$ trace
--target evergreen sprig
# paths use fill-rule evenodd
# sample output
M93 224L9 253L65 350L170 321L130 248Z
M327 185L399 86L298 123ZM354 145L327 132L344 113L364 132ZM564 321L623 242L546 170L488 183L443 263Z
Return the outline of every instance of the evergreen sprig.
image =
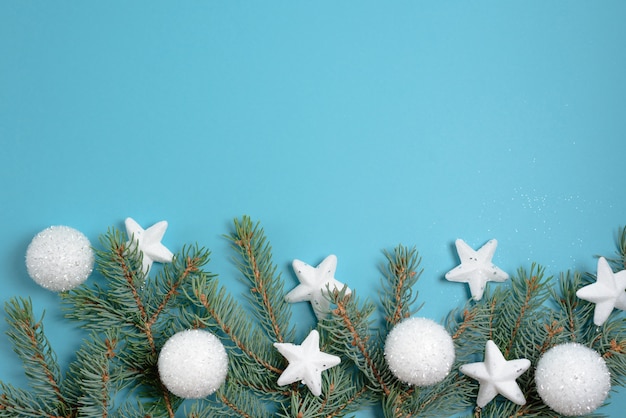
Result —
M7 334L13 345L15 352L22 362L29 385L37 395L31 395L24 391L2 383L2 395L0 395L0 416L13 417L17 415L37 417L48 416L62 416L69 413L70 407L63 391L61 371L55 354L44 332L43 315L39 321L35 322L31 299L14 298L5 303L6 319L9 326Z
M387 251L382 252L388 262L382 267L384 277L381 281L381 287L383 292L381 298L381 303L386 324L387 331L404 319L414 315L422 306L415 307L418 296L415 286L424 269L418 270L421 260L416 249L398 245L394 250L393 254Z
M110 411L115 409L110 393L119 392L125 382L129 382L135 374L120 365L114 360L121 350L118 330L113 328L100 335L93 332L76 353L76 360L70 364L65 383L65 392L70 404L77 406L77 416L90 417L106 417Z
M480 301L469 300L463 307L452 310L445 323L454 342L456 357L452 370L442 382L428 387L409 386L397 380L387 366L384 354L385 337L395 325L419 311L417 283L422 272L418 250L400 245L390 251L384 251L379 305L344 289L327 289L332 309L327 318L319 320L320 350L341 357L342 363L322 373L322 396L316 397L301 383L278 387L277 380L288 364L272 344L279 342L298 343L289 305L285 300L285 284L272 257L272 248L261 226L246 216L234 220L232 232L226 236L235 254L234 263L247 290L243 304L220 283L218 277L207 270L211 252L199 246L184 246L171 262L146 274L142 267L142 255L128 236L113 228L103 235L96 253L98 275L93 280L61 295L67 319L77 321L88 333L64 375L60 369L54 352L44 333L43 317L36 319L29 299L13 298L5 306L9 327L8 336L23 364L30 391L0 382L0 417L39 417L60 418L95 417L175 417L206 418L215 416L325 418L350 415L368 404L377 403L384 417L447 416L468 410L475 402L478 383L458 372L461 365L483 360L486 340L493 340L507 359L528 358L533 366L517 380L528 402L521 407L499 396L483 408L473 408L472 417L511 416L558 416L540 400L534 385L534 368L544 352L563 342L577 342L597 350L606 361L613 385L626 385L626 318L614 313L600 328L593 323L594 305L576 297L576 291L595 279L593 275L567 271L556 278L546 277L543 267L532 263L529 270L521 268L508 283L488 287ZM159 378L157 367L158 354L170 335L186 329L205 329L220 337L230 357L227 380L211 397L187 403L169 392ZM618 234L616 255L607 258L615 271L626 267L626 227Z
M285 300L284 285L277 271L277 267L272 261L271 247L259 223L254 224L248 216L244 216L241 221L234 219L234 232L229 236L233 249L238 253L239 257L234 259L239 271L245 279L245 283L250 286L250 292L249 299L256 316L267 335L275 341L280 343L292 340L295 333L294 327L290 323L291 312L288 304Z

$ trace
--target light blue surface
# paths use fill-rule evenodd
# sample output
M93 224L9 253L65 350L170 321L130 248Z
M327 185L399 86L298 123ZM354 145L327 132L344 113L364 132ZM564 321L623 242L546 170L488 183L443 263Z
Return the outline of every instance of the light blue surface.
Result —
M275 259L289 284L296 285L289 266L294 257L315 265L332 252L339 257L336 277L364 295L376 296L382 251L401 243L419 248L425 271L418 285L423 315L439 320L468 297L467 286L442 280L443 273L458 265L452 242L460 237L476 248L495 237L500 242L493 262L510 273L536 260L551 274L570 269L593 271L595 254L612 255L617 228L625 224L624 165L626 153L626 3L618 1L520 2L272 2L23 2L0 1L0 255L1 302L14 295L31 296L38 312L46 310L45 326L63 364L69 362L79 342L60 314L58 297L29 280L22 260L31 236L48 226L62 224L82 230L93 242L111 225L122 228L124 217L131 216L146 227L164 218L171 223L163 242L174 252L195 241L213 250L212 270L231 282L236 274L225 238L232 218L247 214L261 221L274 247ZM0 380L21 383L21 370L3 333L0 338ZM626 405L625 390L618 391L604 412L617 417Z

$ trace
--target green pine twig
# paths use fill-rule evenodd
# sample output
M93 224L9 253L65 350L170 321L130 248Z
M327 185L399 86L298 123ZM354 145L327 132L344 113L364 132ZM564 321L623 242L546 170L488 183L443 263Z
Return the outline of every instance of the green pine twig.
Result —
M31 299L13 298L6 302L5 307L9 328L7 334L13 345L14 350L22 362L29 385L36 394L36 404L48 416L54 416L61 413L60 411L67 411L71 410L61 390L61 372L56 357L44 332L43 315L39 321L35 321L32 306Z
M375 305L368 301L361 304L354 291L347 296L345 288L340 291L335 290L329 293L331 301L336 307L329 318L320 322L318 326L327 332L334 348L337 352L341 352L350 359L365 376L372 390L379 391L386 395L390 393L390 387L393 380L385 363L382 348L372 336L374 330L372 314L375 310Z
M83 416L108 418L113 407L111 396L119 390L124 381L129 381L133 376L117 364L116 357L120 351L119 342L119 335L116 329L111 329L101 337L94 333L86 340L76 354L76 360L71 363L64 384L64 391L72 403L77 406L77 412L79 416Z
M244 216L241 220L234 219L234 232L228 237L239 257L234 260L245 281L250 287L250 295L251 307L255 313L261 325L271 340L280 343L292 340L295 333L294 329L289 325L291 313L290 307L285 300L284 285L276 266L272 261L271 247L259 223L254 224L248 216Z
M416 249L398 245L394 250L393 254L386 251L383 252L388 263L382 268L385 279L381 281L382 290L381 297L381 303L388 331L401 321L413 315L420 309L422 305L416 308L414 306L419 294L414 288L424 269L418 271L421 260Z

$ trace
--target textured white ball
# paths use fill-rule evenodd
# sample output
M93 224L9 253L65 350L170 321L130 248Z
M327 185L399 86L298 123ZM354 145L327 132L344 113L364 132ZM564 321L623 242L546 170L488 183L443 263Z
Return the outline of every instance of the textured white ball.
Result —
M610 373L603 358L594 350L577 343L565 343L554 347L544 353L537 365L535 376L535 381L539 395L546 405L558 413L568 416L579 416L589 414L602 405L610 390Z
M201 330L185 330L177 333L170 337L161 350L158 360L158 367L160 378L169 391L181 398L196 399L205 397L215 392L222 384L226 378L228 366L228 357L224 347L220 340L210 332Z
M69 290L83 283L91 274L94 264L94 255L90 242L87 237L78 230L65 226L52 226L40 232L33 238L26 251L26 265L29 276L37 283L43 287L53 291L64 291Z
M426 386L440 382L448 375L454 362L455 354L453 340L445 328L436 322L426 318L409 318L400 322L391 330L386 339L384 352L387 363L392 373L400 380L411 385Z

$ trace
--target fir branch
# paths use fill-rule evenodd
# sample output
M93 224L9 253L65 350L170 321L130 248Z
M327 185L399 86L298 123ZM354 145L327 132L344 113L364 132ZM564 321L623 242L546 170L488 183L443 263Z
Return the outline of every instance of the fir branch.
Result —
M499 288L491 296L487 296L486 301L496 300L498 316L493 325L493 339L499 347L504 347L503 354L505 358L530 357L543 343L543 336L535 331L543 328L542 324L549 322L547 309L544 304L550 295L550 278L543 278L544 268L533 263L529 272L522 268L518 269L518 274L510 280L510 287Z
M116 410L111 413L111 418L153 418L153 415L144 407L143 403L139 400L130 398L127 403L126 403Z
M254 418L254 416L247 413L223 394L219 393L217 396L222 402L225 405L229 408L238 416L240 416L244 418Z
M76 359L70 366L67 379L64 383L65 391L73 404L77 405L79 415L83 416L108 418L111 406L111 395L116 392L121 382L128 378L125 371L115 367L115 359L118 349L119 336L115 329L111 329L102 339L95 333L87 340L76 354Z
M399 244L394 250L393 255L386 251L383 252L387 260L387 264L383 268L385 280L382 281L382 288L381 301L388 332L394 326L402 320L415 314L421 307L413 308L418 296L418 292L414 293L413 288L424 269L417 271L421 260L418 253L415 248L410 249Z
M39 397L28 392L0 382L0 417L5 418L26 417L39 418L73 418L73 415L61 415L55 410L49 410L46 406L41 404Z
M446 327L450 333L455 345L456 362L471 362L475 361L476 353L484 350L484 344L490 337L492 332L494 305L494 301L488 302L475 303L469 300L460 312L457 310L452 310L446 320Z
M415 405L411 410L412 416L427 417L434 417L441 416L443 411L448 416L465 410L473 404L473 388L468 378L456 372L461 363L456 362L452 369L452 372L441 382L431 386L423 388L419 391L415 391L413 398L415 398Z
M193 408L191 413L195 413L198 418L211 418L215 416L234 416L246 418L269 418L270 414L265 405L256 395L229 381L227 381L216 393L216 402L208 398L204 403L205 408Z
M611 373L611 382L613 386L623 386L626 382L626 318L613 315L601 326L596 328L598 331L596 336L590 344L591 348L595 349L604 358Z
M557 340L562 340L562 336L566 328L557 320L552 320L552 322L544 324L543 328L544 328L545 335L544 340L539 349L539 353L542 354L550 348L554 346Z
M203 274L202 269L209 259L209 251L197 247L184 247L171 264L166 264L152 279L143 273L141 260L142 256L135 246L128 246L128 241L118 230L112 229L100 239L106 249L96 252L99 270L106 280L102 285L82 286L64 295L68 317L84 321L87 327L104 334L109 329L117 329L125 344L125 351L119 353L117 360L142 387L140 392L148 401L147 408L173 417L180 400L170 394L156 373L156 364L160 347L171 334L180 330L176 328L179 307L176 302L183 287L191 287L191 278ZM103 329L102 321L108 326Z
M350 295L345 295L346 287L341 291L329 291L331 302L336 305L330 318L320 322L319 326L332 335L331 339L337 350L342 351L348 356L365 375L375 389L387 395L391 392L390 386L392 379L384 361L384 356L381 348L370 341L371 315L375 308L371 302L365 302L361 307L354 292Z
M571 273L568 271L565 273L561 273L559 277L558 288L552 290L552 298L555 303L556 310L555 315L563 325L565 334L571 342L587 341L589 332L595 327L590 321L593 315L594 305L580 299L576 295L576 291L585 285L581 274L577 272Z
M85 286L81 286L69 291L60 294L65 312L65 317L82 323L82 326L96 332L104 332L109 329L118 327L129 329L134 329L137 322L134 315L114 300L119 291L108 286L102 287L98 283L94 283L89 287ZM92 319L97 317L97 321Z
M322 378L323 396L318 398L313 396L307 389L304 393L304 399L310 398L310 405L309 409L318 416L328 418L345 416L343 415L358 410L363 404L368 402L367 394L368 386L364 380L363 374L354 372L353 365L348 362L343 362L338 365L324 372Z
M159 321L160 316L169 306L173 306L173 302L183 284L188 283L191 276L199 273L203 266L208 263L210 254L208 250L202 249L197 246L192 248L184 247L181 252L181 257L176 257L171 267L166 265L161 274L157 275L154 282L155 289L157 293L158 299L155 304L155 309L149 308L150 316L146 322L145 327L149 329Z
M198 317L197 320L207 327L217 327L243 353L255 362L271 372L278 374L282 373L282 369L276 365L277 357L274 349L261 346L267 340L261 334L247 319L246 313L227 292L225 288L219 286L217 281L208 281L203 277L198 277L193 280L192 293L186 293L187 298L198 307L203 308L206 313L204 317Z
M525 276L523 282L522 280L513 283L524 283L524 289L523 287L524 297L523 302L519 308L519 312L514 325L511 331L511 335L509 343L505 349L504 356L507 358L515 342L523 322L525 322L527 318L527 314L530 314L533 307L543 303L546 298L547 300L547 294L543 298L538 296L541 285L541 277L543 273L540 267L536 274L533 273L535 265L532 265L531 270L530 277L526 278ZM523 277L524 271L520 270L519 274ZM534 300L537 305L532 304Z
M271 343L292 340L294 329L289 325L290 309L284 298L283 283L271 258L271 247L259 225L246 218L235 220L234 231L229 238L237 254L237 266L252 291L247 297L260 327L204 267L209 261L209 251L197 247L184 247L180 255L150 278L142 271L141 255L118 230L110 230L101 240L105 249L97 252L98 269L106 280L81 286L62 295L68 318L80 320L93 333L82 345L63 380L40 321L33 320L31 301L14 299L6 305L10 337L24 366L33 389L31 393L0 382L0 417L76 418L82 416L107 418L174 417L183 400L169 393L158 377L157 362L159 350L172 333L186 328L207 328L216 332L229 352L229 372L225 384L212 396L192 404L188 418L206 418L214 416L328 418L343 416L359 409L364 403L381 400L385 417L440 416L457 412L474 403L478 383L454 371L438 384L421 389L397 381L387 367L382 346L384 338L373 325L374 304L345 294L347 289L329 291L329 301L335 305L330 317L319 322L322 350L342 357L342 363L322 373L323 396L316 397L298 383L279 388L275 382L285 362ZM608 365L613 385L623 385L626 374L626 319L614 313L600 328L592 324L593 305L574 296L588 279L577 273L561 275L557 291L543 275L543 269L533 263L529 273L522 269L508 283L486 293L480 302L469 301L461 310L451 312L446 323L456 347L455 371L462 364L478 360L488 339L494 340L507 358L528 358L534 365L545 351L561 342L577 341L598 351ZM386 261L381 302L387 331L413 313L418 293L413 289L422 271L417 271L420 261L416 250L398 245L393 254L383 251ZM483 408L474 409L474 417L503 416L556 416L538 397L532 368L517 379L528 403L521 407L499 396ZM626 265L626 227L618 237L618 256L612 261L615 269ZM126 387L134 397L117 409L111 401Z
M271 248L259 223L253 224L249 216L243 216L241 220L234 219L234 232L228 237L232 244L233 249L239 253L239 259L235 259L236 265L250 287L252 307L262 326L273 341L282 343L293 339L294 331L289 325L291 312L287 303L284 298L284 285L280 275L276 273L277 267L272 261Z
M473 299L470 299L461 310L457 309L452 309L446 320L446 325L455 344L456 357L473 357L475 353L474 345L468 345L466 341L477 341L479 345L488 340L493 339L494 323L496 316L497 300L494 298L488 301L484 298L481 302L476 303Z
M493 292L487 291L480 301L468 303L475 305L466 308L463 315L459 319L449 321L452 330L457 351L456 369L462 364L483 360L476 354L483 353L486 341L492 339L502 351L505 358L527 358L534 365L549 344L546 340L557 335L559 320L553 328L554 319L550 310L544 305L551 293L550 280L543 277L543 268L533 264L529 272L522 268L518 269L518 274L511 278L508 286L500 286ZM524 413L530 416L550 416L550 409L541 402L536 403L532 400L538 397L534 383L534 371L529 371L518 378L518 383L527 398L527 408ZM515 416L518 406L498 396L483 408L475 408L474 417ZM468 378L462 385L470 399L475 399L478 383ZM442 391L447 394L447 387Z
M147 278L141 269L141 253L135 248L128 248L126 239L118 229L109 229L107 233L99 238L104 249L96 250L96 258L97 268L106 281L101 284L97 282L90 286L81 286L62 295L66 310L66 317L83 322L85 326L98 332L103 332L112 327L121 327L126 332L132 333L137 330L144 334L152 350L156 350L154 339L150 330L145 330L143 325L148 321L148 317L141 294Z
M361 376L355 376L350 367L343 363L328 370L322 375L323 395L315 398L307 389L293 392L289 402L282 405L282 410L277 415L284 418L296 417L307 418L329 418L342 417L349 413L359 410L361 406L371 400L368 396L369 390Z
M350 411L352 406L357 404L363 398L367 395L368 387L364 384L360 386L354 385L350 386L350 388L354 389L353 393L338 407L335 412L325 416L328 418L343 416L343 414ZM357 406L355 409L359 407Z
M383 397L381 405L384 417L389 418L410 418L412 415L410 411L414 405L409 405L407 399L407 392L399 391L392 391L389 395Z
M142 254L137 250L137 246L128 246L126 242L117 241L112 242L111 248L107 255L111 254L112 260L121 272L121 275L116 277L121 277L125 285L125 289L132 297L136 310L139 314L139 323L135 326L144 333L150 346L151 352L156 353L156 347L147 312L141 297L141 287L145 280L145 276L142 271L138 266L141 262ZM128 256L132 260L129 263Z
M61 375L57 360L48 340L44 334L43 315L40 321L35 323L31 299L12 298L4 304L7 315L6 319L9 326L7 333L12 343L16 353L22 361L30 386L36 393L38 402L45 411L48 417L56 414L50 411L69 410L68 403L61 391Z
M584 277L578 273L571 274L568 272L560 277L559 292L554 292L553 297L556 303L557 309L554 315L561 320L565 327L570 340L590 347L599 352L606 361L607 366L611 372L612 386L621 386L625 384L626 366L626 320L614 314L601 326L596 326L593 320L595 305L587 301L579 299L576 295L576 291L595 280L593 274L588 274ZM564 342L564 338L560 338L557 343Z

